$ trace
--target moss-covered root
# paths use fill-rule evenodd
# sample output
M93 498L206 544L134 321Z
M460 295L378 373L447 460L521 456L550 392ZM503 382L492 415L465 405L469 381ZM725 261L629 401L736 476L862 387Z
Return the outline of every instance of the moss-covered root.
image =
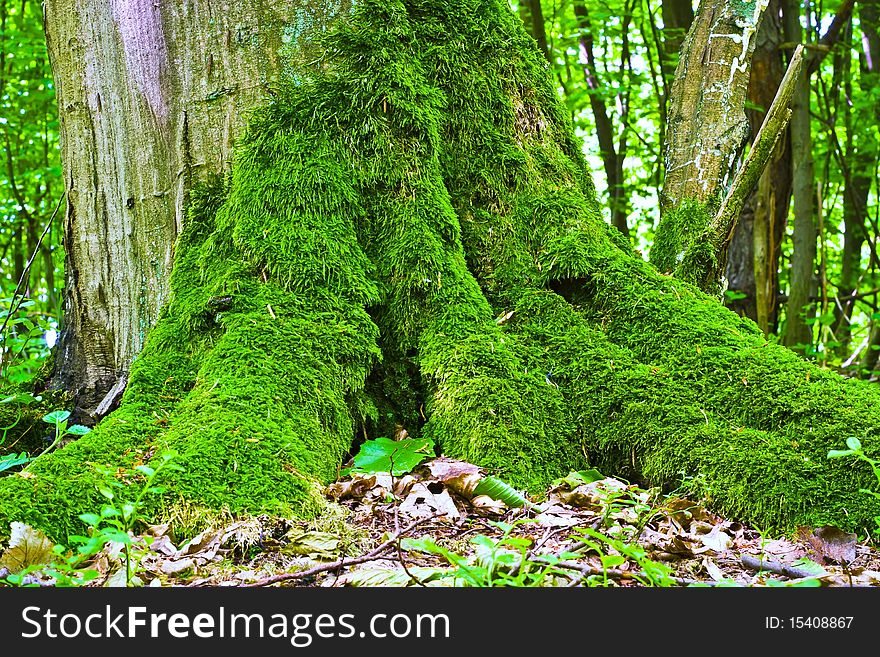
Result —
M608 335L594 327L556 293L536 292L522 296L511 328L531 344L543 367L554 367L554 379L571 403L571 409L593 463L604 470L659 484L677 485L687 482L692 491L711 500L715 508L769 531L789 531L800 525L815 526L830 524L867 533L880 509L876 499L859 491L876 484L872 471L866 465L827 460L827 450L841 447L846 425L863 413L862 425L880 426L880 414L863 403L854 413L840 408L836 420L825 414L844 399L857 403L860 395L876 400L878 392L858 382L846 382L833 375L823 374L784 350L774 347L800 364L786 384L791 387L775 409L753 397L750 401L761 410L727 402L735 400L721 392L713 395L700 381L710 377L675 363L641 362L632 349L611 342ZM811 371L819 377L808 394L795 380ZM779 368L777 376L787 377L788 368ZM805 415L796 417L799 404ZM735 385L748 387L738 378Z

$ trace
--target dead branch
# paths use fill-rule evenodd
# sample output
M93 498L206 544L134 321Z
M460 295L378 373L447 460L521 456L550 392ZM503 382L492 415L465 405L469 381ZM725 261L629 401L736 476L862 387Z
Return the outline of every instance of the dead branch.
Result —
M242 588L261 587L270 585L284 581L304 579L322 573L337 570L345 567L385 558L385 552L398 545L398 541L419 526L446 514L436 513L428 517L418 519L405 527L393 536L365 555L350 559L341 559L335 562L300 571L289 573L283 573L262 579L252 583L240 584Z

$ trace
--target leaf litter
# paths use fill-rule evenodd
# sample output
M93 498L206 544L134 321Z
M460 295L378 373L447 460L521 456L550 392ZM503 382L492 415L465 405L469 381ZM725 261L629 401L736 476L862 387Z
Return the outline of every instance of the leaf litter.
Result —
M833 527L801 528L791 537L769 539L756 530L717 515L689 498L645 489L591 470L573 473L555 482L542 498L532 501L472 464L442 457L423 462L410 472L353 472L327 487L328 512L311 521L264 516L245 518L206 530L177 545L170 524L153 525L132 539L132 548L140 554L138 581L147 586L463 586L486 585L600 586L880 586L880 553L869 543ZM14 522L11 542L0 556L0 577L28 569L27 585L54 585L53 578L33 565L50 561L54 546L40 531ZM111 543L82 567L99 572L86 586L125 586L125 565L121 544ZM488 573L484 582L462 573Z

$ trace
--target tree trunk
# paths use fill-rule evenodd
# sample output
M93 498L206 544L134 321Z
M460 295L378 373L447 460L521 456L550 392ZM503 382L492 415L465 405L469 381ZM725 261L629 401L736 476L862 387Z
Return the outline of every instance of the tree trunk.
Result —
M663 24L664 46L664 54L662 66L665 76L671 82L678 64L679 53L687 33L694 19L693 7L691 2L679 0L662 0L661 12Z
M836 307L838 319L835 329L836 338L841 344L840 353L847 353L851 336L850 324L855 304L854 297L864 276L862 268L862 247L867 237L866 226L868 220L869 196L880 153L877 140L873 136L871 131L880 121L880 109L876 104L872 107L851 107L848 102L844 109L847 125L846 169L844 199L844 245L838 295L839 303ZM862 35L862 52L859 60L861 89L866 94L880 82L880 2L863 2L859 9L859 24ZM847 91L852 90L851 76L847 75Z
M686 477L694 495L709 497L714 508L769 530L832 523L844 528L871 528L880 503L858 491L875 483L871 468L826 460L848 435L859 435L867 454L878 457L880 391L861 381L846 381L765 340L761 331L691 285L661 274L635 254L620 232L603 222L580 148L542 57L507 4L499 0L364 0L315 41L317 57L281 80L275 100L253 114L227 180L193 188L163 311L133 365L121 405L84 437L33 462L27 476L0 477L0 529L13 519L39 526L56 538L82 529L77 513L101 506L90 462L123 467L148 461L158 449L175 449L183 470L166 475L166 493L150 510L158 517L209 518L211 513L316 513L321 483L333 480L356 435L379 435L399 422L411 435L431 438L447 455L478 463L517 487L542 491L554 478L587 466L653 484L679 486Z
M776 324L778 288L778 266L791 196L791 152L788 137L779 140L773 157L742 211L728 254L726 273L729 289L745 296L734 295L727 303L731 309L754 320L766 335L774 329ZM752 139L756 134L782 80L785 69L779 46L783 42L780 0L771 0L758 31L752 62L747 101L754 107L746 111Z
M683 44L669 103L669 117L665 149L666 175L661 196L661 220L651 252L651 260L661 271L676 272L690 246L700 235L719 206L722 195L729 185L749 133L744 107L749 82L749 69L760 19L768 0L745 4L721 0L705 1L700 6ZM705 253L706 257L716 264L721 254Z
M233 144L246 123L246 112L264 101L271 88L276 85L283 51L344 6L331 2L324 11L296 2L217 2L209 0L157 3L150 0L49 0L45 6L45 28L61 116L60 131L68 200L63 232L67 258L64 318L56 385L74 392L82 414L87 420L113 385L125 377L168 295L175 240L182 228L191 184L228 170Z
M574 0L573 9L579 30L579 57L589 94L589 100L596 128L596 133L607 181L608 204L611 214L611 222L628 240L629 236L627 201L624 195L624 163L626 156L625 138L626 130L622 131L621 140L622 150L615 143L615 129L603 96L606 92L599 79L594 54L594 42L588 10L582 0ZM628 23L628 16L623 19Z
M815 222L814 179L811 134L809 71L805 70L798 82L792 102L792 116L789 130L791 138L792 150L793 229L792 236L793 249L789 274L789 294L786 306L786 323L782 343L796 351L803 352L811 347L813 340L812 326L809 320L815 315L815 308L810 301L816 294L815 266L817 230ZM800 22L800 5L798 0L789 0L783 12L786 41L799 44L804 36Z

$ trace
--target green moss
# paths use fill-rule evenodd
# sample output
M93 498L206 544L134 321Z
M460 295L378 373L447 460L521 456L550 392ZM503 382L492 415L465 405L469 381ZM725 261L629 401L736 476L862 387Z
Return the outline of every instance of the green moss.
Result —
M541 55L505 3L494 0L364 0L320 40L323 62L280 87L274 102L257 112L239 146L230 178L194 191L188 222L177 248L170 299L133 368L121 407L83 439L34 463L31 478L0 478L0 527L13 519L32 522L59 539L77 528L76 514L99 506L90 461L126 467L167 446L180 452L183 471L168 476L169 494L148 510L157 518L184 507L233 514L318 512L318 484L332 479L340 462L362 431L389 432L396 424L433 438L448 455L474 461L521 488L537 491L557 476L592 463L611 473L671 486L690 479L722 510L771 530L823 522L864 529L879 510L858 488L872 485L870 472L823 458L853 433L876 455L880 393L865 384L845 382L764 341L759 331L706 295L642 262L614 229L603 223L580 148ZM653 255L662 269L672 267L707 210L685 210Z

